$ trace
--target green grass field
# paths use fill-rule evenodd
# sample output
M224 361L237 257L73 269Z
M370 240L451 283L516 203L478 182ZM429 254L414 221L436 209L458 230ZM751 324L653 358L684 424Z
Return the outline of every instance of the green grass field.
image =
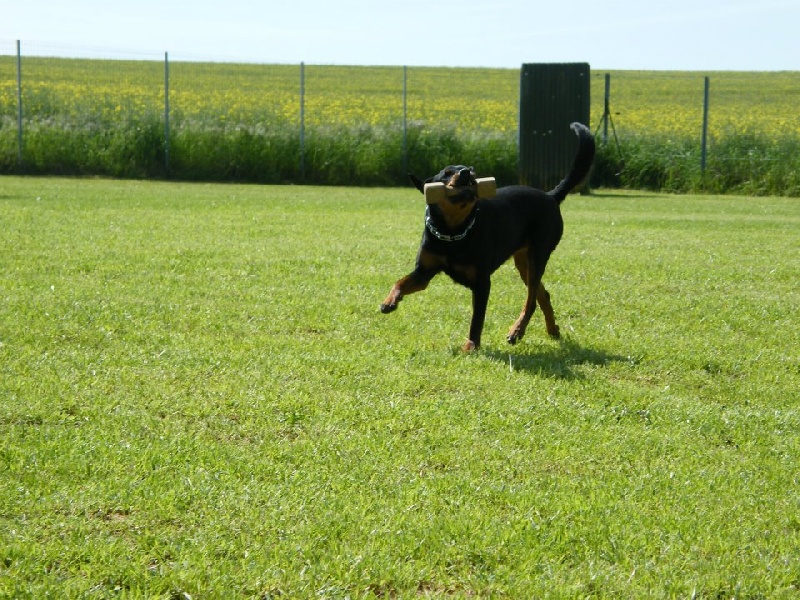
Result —
M470 312L468 291L443 278L387 316L377 310L390 285L411 268L422 227L423 198L413 190L184 184L1 177L0 193L0 596L8 598L335 598L600 597L795 598L800 592L800 412L799 242L800 204L790 199L605 192L566 199L566 234L545 275L565 339L550 341L538 314L521 344L507 347L503 337L524 299L523 287L508 264L496 273L481 352L461 355Z

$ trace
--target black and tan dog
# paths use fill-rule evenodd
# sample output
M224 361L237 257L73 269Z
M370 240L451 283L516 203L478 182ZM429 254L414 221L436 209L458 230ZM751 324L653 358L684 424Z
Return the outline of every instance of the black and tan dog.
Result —
M561 239L564 225L559 206L568 193L584 180L591 167L595 152L595 144L590 129L579 123L571 125L579 140L579 147L570 172L554 189L548 192L525 186L509 186L498 189L495 198L478 200L475 175L472 168L461 166L449 166L424 182L412 175L415 186L422 192L426 183L441 182L450 188L446 199L427 207L424 232L414 271L397 281L380 307L383 314L394 311L403 297L425 289L432 278L442 271L472 291L473 312L468 338L462 350L470 351L479 347L490 291L492 273L512 256L528 292L522 312L509 331L507 341L513 344L522 338L538 302L544 315L548 334L556 339L560 335L548 294L541 282L549 258Z

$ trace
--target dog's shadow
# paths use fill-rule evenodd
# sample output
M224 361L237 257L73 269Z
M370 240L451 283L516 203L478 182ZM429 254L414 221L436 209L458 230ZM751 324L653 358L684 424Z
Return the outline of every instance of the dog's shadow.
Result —
M584 347L567 336L544 348L538 344L521 351L519 347L512 351L506 351L490 349L482 349L482 354L493 360L507 365L511 371L531 373L545 377L569 380L583 379L587 376L579 367L586 365L601 367L617 362L632 362L632 357L614 354L601 350Z

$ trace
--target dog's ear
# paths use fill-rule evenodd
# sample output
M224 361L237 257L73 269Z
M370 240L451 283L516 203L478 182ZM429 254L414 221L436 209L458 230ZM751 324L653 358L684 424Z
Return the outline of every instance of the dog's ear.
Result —
M409 176L411 180L414 185L420 192L424 194L424 182L418 178L418 177L413 174L409 174Z

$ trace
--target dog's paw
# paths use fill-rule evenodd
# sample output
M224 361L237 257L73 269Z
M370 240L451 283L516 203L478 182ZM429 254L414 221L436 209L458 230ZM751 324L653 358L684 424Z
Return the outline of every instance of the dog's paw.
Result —
M514 345L524 337L524 331L521 331L519 328L515 327L508 332L507 341L509 345Z
M392 312L397 309L397 305L396 303L392 304L387 304L385 303L380 305L380 309L381 313L386 314L388 314Z
M522 317L509 329L507 337L507 342L511 345L515 345L518 341L522 340L526 332L526 326L520 324Z
M479 347L476 343L471 340L467 340L462 346L461 350L465 353L469 353L477 350Z

